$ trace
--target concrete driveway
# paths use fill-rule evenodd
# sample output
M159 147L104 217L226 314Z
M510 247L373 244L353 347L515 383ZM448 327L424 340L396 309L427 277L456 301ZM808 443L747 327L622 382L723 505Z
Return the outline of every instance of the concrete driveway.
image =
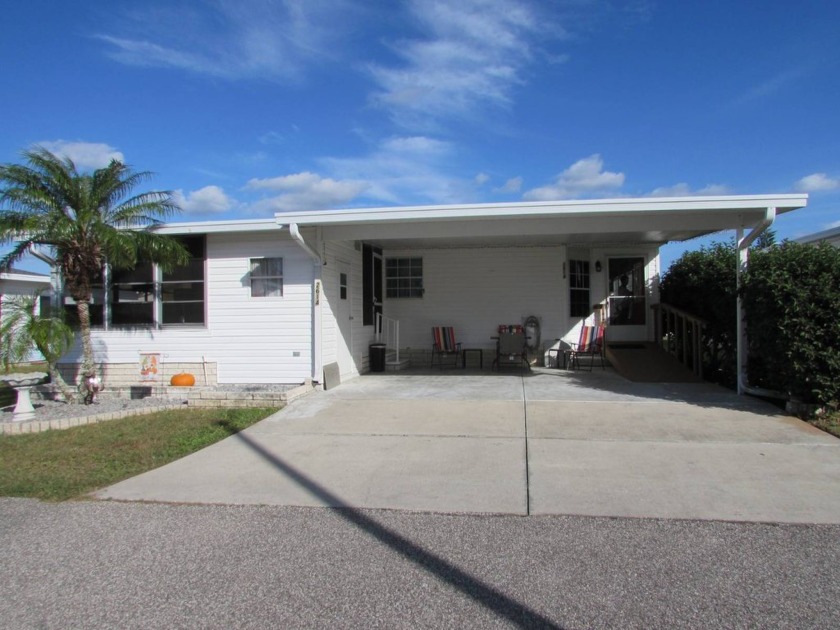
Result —
M301 399L266 420L203 451L95 493L100 498L173 502L361 507L461 513L560 514L840 524L840 441L763 403L705 384L633 384L609 370L590 373L544 370L525 375L451 370L431 373L367 375Z

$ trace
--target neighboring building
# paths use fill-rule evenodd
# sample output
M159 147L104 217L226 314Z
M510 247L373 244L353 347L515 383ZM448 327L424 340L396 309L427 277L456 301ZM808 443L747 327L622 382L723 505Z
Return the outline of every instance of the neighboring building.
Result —
M806 244L813 244L822 242L826 242L836 247L840 247L840 226L829 229L794 239L795 242Z
M604 317L610 341L647 341L654 336L649 306L658 302L659 246L727 229L761 231L779 214L805 206L806 194L709 197L650 198L334 210L277 214L274 219L170 223L159 231L183 238L193 253L193 263L168 275L151 266L105 276L91 306L95 355L110 383L137 383L140 364L153 352L164 377L183 368L195 373L200 383L299 383L306 379L322 382L324 366L336 362L343 379L366 372L378 314L399 325L398 347L402 356L425 361L431 348L431 326L454 326L463 346L492 352L499 324L520 324L531 315L539 318L544 348L560 337L574 336L581 325ZM78 364L81 355L78 346L66 359Z
M2 318L5 303L14 298L20 296L31 296L41 292L47 292L50 288L50 276L23 270L12 269L8 272L0 273L0 318ZM41 360L42 358L39 353L33 352L29 359L32 360Z

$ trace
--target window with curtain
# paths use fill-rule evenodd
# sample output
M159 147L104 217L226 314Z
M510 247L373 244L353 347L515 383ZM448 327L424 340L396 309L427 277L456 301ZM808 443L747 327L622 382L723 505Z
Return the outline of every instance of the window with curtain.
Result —
M257 258L250 260L251 269L250 273L251 289L251 297L281 297L283 294L283 258Z

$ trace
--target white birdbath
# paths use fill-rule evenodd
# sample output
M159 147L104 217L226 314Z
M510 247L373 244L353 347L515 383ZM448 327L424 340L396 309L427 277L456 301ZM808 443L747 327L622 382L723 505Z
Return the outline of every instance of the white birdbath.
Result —
M33 373L11 374L1 376L0 380L6 383L17 391L17 402L13 414L12 422L18 422L32 420L35 416L35 411L30 399L30 389L35 386L42 383L46 380L47 374L40 372Z

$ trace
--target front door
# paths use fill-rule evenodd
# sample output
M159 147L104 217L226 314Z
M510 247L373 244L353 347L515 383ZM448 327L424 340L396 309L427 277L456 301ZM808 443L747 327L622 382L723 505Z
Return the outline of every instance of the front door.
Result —
M352 321L350 273L350 267L347 263L339 262L338 267L339 274L338 291L338 302L336 313L338 327L337 350L337 359L341 375L346 376L354 373L354 364L352 354Z
M647 334L647 317L645 263L644 257L616 257L608 259L608 340L613 341L645 341Z

